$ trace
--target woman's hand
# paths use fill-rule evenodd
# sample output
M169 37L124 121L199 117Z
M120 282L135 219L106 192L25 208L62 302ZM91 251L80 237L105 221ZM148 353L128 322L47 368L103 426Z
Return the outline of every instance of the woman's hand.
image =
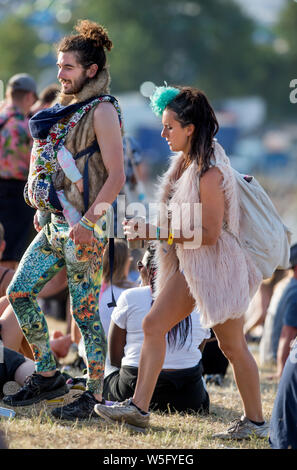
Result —
M145 218L143 217L135 217L133 218L128 220L126 219L122 222L123 228L124 233L127 238L127 240L134 240L136 239L141 240L145 240L149 239L149 229L150 225L145 222Z
M82 245L92 245L94 238L94 232L85 228L79 223L76 223L72 228L69 234L69 236L74 242L75 246Z

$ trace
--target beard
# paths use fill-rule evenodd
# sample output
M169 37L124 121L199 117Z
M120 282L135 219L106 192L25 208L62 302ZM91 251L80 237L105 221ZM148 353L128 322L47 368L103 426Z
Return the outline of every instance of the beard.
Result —
M90 81L91 80L88 76L87 78L86 72L83 72L80 78L79 78L75 80L74 81L71 87L70 87L62 92L67 95L71 95L79 93Z

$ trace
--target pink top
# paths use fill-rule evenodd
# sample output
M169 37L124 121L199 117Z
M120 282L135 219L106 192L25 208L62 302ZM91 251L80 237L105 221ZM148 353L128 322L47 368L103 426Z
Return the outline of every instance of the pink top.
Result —
M1 108L0 115L0 178L5 179L27 180L29 168L32 140L29 131L28 123L29 121L15 105L5 105Z

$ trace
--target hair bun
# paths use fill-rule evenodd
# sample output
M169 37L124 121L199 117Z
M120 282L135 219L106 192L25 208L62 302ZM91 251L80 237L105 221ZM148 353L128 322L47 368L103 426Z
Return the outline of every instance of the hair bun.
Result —
M107 30L102 26L96 23L89 20L79 20L75 28L78 34L82 36L86 39L94 41L95 45L98 47L105 47L109 52L113 45L111 40L109 39Z

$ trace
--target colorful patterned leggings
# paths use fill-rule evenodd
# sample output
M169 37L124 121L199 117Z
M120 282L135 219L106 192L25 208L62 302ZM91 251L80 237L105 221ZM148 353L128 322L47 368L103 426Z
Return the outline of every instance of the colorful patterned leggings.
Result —
M106 351L106 340L99 316L99 297L102 274L102 255L107 239L96 237L92 246L75 246L69 235L70 227L52 215L52 222L46 225L38 234L26 251L10 284L7 291L8 297L23 331L33 351L37 372L56 370L56 363L50 348L48 328L45 318L37 302L37 296L45 284L59 271L66 265L72 314L81 332L86 351L88 375L87 388L91 392L101 394L103 386Z

